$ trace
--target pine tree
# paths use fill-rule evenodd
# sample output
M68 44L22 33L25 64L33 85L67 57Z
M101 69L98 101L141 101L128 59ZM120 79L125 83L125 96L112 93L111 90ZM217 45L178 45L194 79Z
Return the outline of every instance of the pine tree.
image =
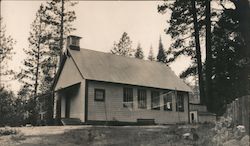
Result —
M131 42L130 38L126 32L125 31L122 35L122 36L118 43L114 42L114 45L112 49L111 48L111 53L114 54L124 56L132 57L134 52L134 49L132 49L132 40Z
M158 7L158 12L164 13L168 8L172 11L170 23L170 27L166 31L166 33L171 35L171 38L175 40L168 51L171 57L168 60L168 62L172 62L176 60L180 56L187 56L191 57L191 61L192 65L184 71L181 75L181 77L187 77L191 75L196 75L197 73L196 71L198 67L199 85L202 102L204 104L205 96L203 78L203 74L201 58L200 47L200 39L204 37L205 31L204 27L205 23L205 1L199 0L195 0L187 1L183 0L179 0L172 3L166 2L162 5Z
M183 56L187 56L191 57L191 59L192 65L185 71L183 72L189 73L184 75L188 76L191 74L196 74L196 70L195 66L197 66L197 62L195 48L194 30L193 21L193 10L191 1L181 0L177 0L179 1L171 2L165 1L163 5L158 6L158 12L163 14L169 10L173 13L171 13L171 18L169 22L170 26L168 29L165 29L166 34L169 34L174 41L168 50L168 62L170 63L175 61L178 57ZM205 2L202 0L196 0L197 18L200 18L197 20L200 38L204 38L205 32Z
M59 67L61 55L64 50L63 49L66 44L66 36L68 36L72 31L77 30L73 27L72 23L76 20L76 16L75 11L70 9L71 8L77 4L76 2L64 1L53 0L45 3L45 8L46 10L44 15L45 19L43 20L44 22L47 26L47 31L48 31L47 35L46 46L48 47L48 51L46 52L44 61L41 63L42 71L44 75L42 79L42 84L44 85L40 87L40 88L43 93L48 93L51 88L52 83L57 72L58 67ZM64 8L66 4L67 4L67 9L64 9ZM61 41L62 39L63 36L63 41Z
M13 110L13 101L14 95L13 93L8 91L2 87L0 89L0 108L1 106L0 111L0 116L1 114L0 122L0 126L3 126L8 125L13 122L12 120L13 116L12 118L13 114L12 116Z
M46 52L45 43L47 38L46 31L46 24L42 21L43 13L45 12L45 8L42 4L36 14L36 17L31 26L31 30L30 35L28 39L29 43L29 48L25 49L24 50L27 56L24 61L24 66L25 66L18 75L18 79L25 85L25 87L29 89L31 95L36 96L38 92L38 88L41 84L41 62L42 62L44 58L42 57L44 56Z
M20 90L24 90L27 91L25 97L30 97L30 99L28 99L30 108L29 112L32 114L31 118L34 125L35 123L38 112L37 109L37 96L39 92L39 88L42 84L41 83L42 80L41 63L44 59L44 56L46 52L46 47L45 43L47 39L46 28L46 24L42 21L44 18L45 8L42 4L36 14L36 17L31 26L31 28L30 35L28 39L29 43L29 48L25 49L24 50L24 51L27 56L24 61L24 68L22 68L21 73L20 72L17 76L18 80L23 83L23 88Z
M209 99L208 109L213 112L217 113L219 115L223 114L226 108L226 103L230 103L237 97L243 96L245 92L245 88L246 84L242 84L241 74L243 70L244 66L238 65L243 56L241 52L245 45L245 41L241 34L239 22L239 17L234 17L238 15L238 11L232 8L225 8L220 15L221 15L213 30L211 39L212 45L212 68L213 66L212 75L212 89L213 93L210 101Z
M3 18L0 17L0 87L2 87L3 83L2 84L3 80L2 82L3 75L6 79L6 76L11 75L13 75L13 71L8 68L7 62L11 59L13 54L14 54L13 49L13 47L15 43L14 39L10 36L6 35L6 31L5 26L2 22L3 22Z
M205 66L202 72L205 73L208 82L205 83L211 87L206 86L206 90L209 94L206 102L209 111L217 113L219 115L223 114L227 103L229 103L236 98L247 94L248 86L250 82L247 78L247 66L245 61L248 55L249 50L246 44L250 42L246 34L250 34L249 23L250 23L249 19L245 19L250 15L249 3L247 0L237 1L220 1L219 3L222 7L221 11L213 11L211 13L209 0L203 1L198 0L194 1L185 1L180 0L171 4L167 3L159 7L159 11L163 12L168 8L174 11L172 12L170 23L170 27L167 32L170 34L175 41L172 45L170 53L173 57L169 61L174 61L178 56L183 55L191 56L192 60L192 65L187 70L182 73L182 77L196 74L195 72L197 68L196 51L189 49L189 45L194 48L194 43L188 41L194 36L194 33L191 33L193 28L190 22L192 15L192 9L190 9L190 3L196 4L197 10L197 16L198 30L201 42L205 39L204 33L206 29L206 59ZM224 7L226 3L234 4L235 8L230 8ZM210 37L208 32L213 30ZM211 19L214 20L210 26ZM191 38L190 37L186 34L191 34ZM204 21L207 24L205 28ZM246 66L242 65L244 61ZM211 41L209 40L211 36Z
M206 100L205 96L204 85L202 69L201 51L200 46L200 40L199 29L197 17L197 11L196 7L195 0L191 0L192 6L193 21L194 25L194 32L195 44L195 48L197 64L198 72L199 84L200 98L201 104L206 104L205 100Z
M0 90L0 116L1 114L0 122L0 126L2 127L7 125L10 126L15 126L15 127L23 125L24 123L23 115L24 113L25 102L21 99L15 96L15 95L11 90L10 92L7 88L1 87Z
M148 60L153 61L155 61L155 58L153 53L153 49L152 44L149 51Z
M140 44L139 42L135 53L135 58L142 59L144 58L144 54Z
M211 41L211 1L209 0L205 0L205 7L206 7L205 11L206 19L205 17L206 25L206 40L205 44L206 48L206 61L205 59L206 65L205 71L206 83L205 87L206 89L206 97L208 97L204 99L205 101L203 102L208 103L209 100L207 98L212 97L212 67L212 51L211 46L212 48Z
M249 73L250 67L250 27L249 29L250 23L250 19L249 21L250 13L250 4L249 0L243 0L237 1L235 0L231 2L233 2L235 6L235 12L237 13L239 24L239 30L242 37L244 41L244 47L240 50L241 58L238 63L242 68L241 73L240 71L241 76L240 74L241 85L244 86L242 90L241 91L241 95L249 95L250 93L250 71Z
M40 110L46 111L46 118L52 118L53 114L53 96L51 93L52 84L56 75L61 61L62 55L65 50L64 50L66 43L66 38L72 31L77 30L73 27L72 23L76 20L76 16L75 12L72 8L78 3L76 2L72 2L65 0L57 1L59 0L53 0L45 3L45 8L46 10L44 16L46 17L43 21L47 26L47 39L45 44L48 49L43 57L45 58L41 63L41 70L43 75L41 79L42 86L39 88L42 94L39 96L40 106L41 106ZM64 8L67 7L67 9Z
M165 63L167 58L166 55L165 50L163 46L161 36L159 40L159 45L157 59L158 62L161 62Z

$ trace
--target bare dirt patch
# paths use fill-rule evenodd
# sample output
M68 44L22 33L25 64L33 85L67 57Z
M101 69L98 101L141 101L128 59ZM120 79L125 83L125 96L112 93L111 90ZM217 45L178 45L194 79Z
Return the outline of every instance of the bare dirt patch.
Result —
M115 146L156 146L187 146L200 145L207 146L212 145L211 140L212 134L211 127L207 126L196 126L188 125L178 126L172 125L170 126L56 126L34 127L25 127L17 128L15 129L20 130L23 135L15 140L12 136L0 136L0 145L3 146L80 146L98 146L102 145ZM194 128L199 136L197 140L184 139L182 134L189 132L191 128Z

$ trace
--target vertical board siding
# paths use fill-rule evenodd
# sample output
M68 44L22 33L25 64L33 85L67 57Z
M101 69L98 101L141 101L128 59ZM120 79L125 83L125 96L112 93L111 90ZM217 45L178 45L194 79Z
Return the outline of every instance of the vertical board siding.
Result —
M131 122L135 122L139 119L155 119L155 122L161 124L170 124L182 122L188 122L188 98L189 97L185 96L184 101L184 112L176 112L175 101L175 97L173 100L173 111L164 111L163 106L163 98L162 93L163 95L164 90L160 90L152 89L160 92L160 100L161 110L151 110L151 94L152 88L141 88L134 86L130 86L128 87L133 88L133 101L134 103L133 108L129 108L123 107L123 88L128 86L124 86L121 84L117 84L101 82L89 81L88 88L88 120L106 121L114 121ZM138 109L138 99L137 90L139 89L145 89L147 96L147 109ZM105 97L105 101L94 101L94 88L104 89L106 94Z
M231 117L232 117L233 122L237 125L243 125L245 126L248 133L250 132L249 128L250 122L249 118L250 116L250 95L246 96L245 96L235 99L234 101L227 105L227 109L226 113Z

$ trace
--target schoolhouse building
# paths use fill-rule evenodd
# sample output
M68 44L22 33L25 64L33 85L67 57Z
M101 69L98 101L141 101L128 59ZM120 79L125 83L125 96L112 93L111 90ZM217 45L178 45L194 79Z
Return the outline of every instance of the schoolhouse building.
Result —
M189 92L192 92L191 88L188 86L179 78L175 74L166 64L153 61L144 60L128 57L120 56L108 53L101 52L80 48L80 37L76 36L68 36L67 41L67 48L62 60L58 73L54 82L53 89L55 94L54 101L54 118L76 118L80 120L84 123L100 123L110 121L133 123L144 121L150 121L159 124L189 123Z

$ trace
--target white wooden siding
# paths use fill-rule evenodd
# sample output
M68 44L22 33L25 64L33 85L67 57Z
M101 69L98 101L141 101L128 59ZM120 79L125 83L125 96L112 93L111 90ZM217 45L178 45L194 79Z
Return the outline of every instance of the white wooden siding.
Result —
M163 111L163 90L155 90L160 92L160 104L162 105L161 110L151 110L151 94L152 88L144 88L147 92L147 109L138 109L137 98L137 86L130 86L133 90L133 98L134 104L133 109L123 108L123 87L128 87L121 84L114 84L110 83L100 82L89 81L88 86L88 120L94 120L103 121L107 120L109 121L114 120L126 122L135 122L139 119L155 119L155 122L161 124L169 124L181 122L188 122L188 99L187 95L184 99L184 108L185 112L176 112L175 99L173 99L173 111ZM94 88L104 89L106 94L105 98L105 102L99 101L94 101Z
M189 105L190 111L198 111L207 112L207 107L205 105L195 104L191 104Z
M85 122L85 80L82 80L82 81L76 95L74 96L71 95L67 97L63 92L64 91L58 92L60 93L56 95L61 99L61 118L65 118L65 114L66 104L65 105L66 98L70 98L70 113L69 117L72 118L78 118L83 122Z
M85 121L84 117L85 118L85 90L85 81L84 79L81 83L78 94L74 97L69 97L71 98L70 103L71 101L70 110L70 118L81 118L79 119L83 122Z
M190 123L197 123L198 121L198 115L197 111L190 111ZM194 120L192 122L192 113L194 116Z
M65 112L66 108L65 99L66 101L65 96L61 95L60 95L61 97L61 118L65 118Z
M82 80L82 78L79 71L78 72L77 68L74 63L72 59L73 58L68 57L65 63L59 78L56 85L55 90L56 92L58 89L62 89L71 85L78 83Z

